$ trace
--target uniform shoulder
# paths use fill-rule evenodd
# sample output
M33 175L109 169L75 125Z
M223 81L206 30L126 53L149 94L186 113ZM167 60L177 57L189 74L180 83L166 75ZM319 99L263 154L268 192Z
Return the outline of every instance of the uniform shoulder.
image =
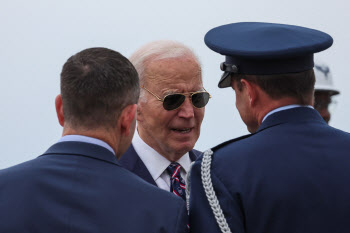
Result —
M212 158L217 157L218 154L222 154L222 150L229 150L233 149L230 147L238 145L236 146L239 146L243 144L240 142L244 142L246 138L247 139L254 135L254 133L252 134L244 135L237 138L232 139L222 143L214 147L203 152L201 156L192 164L194 168L194 166L199 166L200 168L203 158L204 154L209 153ZM226 154L225 151L224 154Z
M240 136L240 137L229 140L218 145L212 148L211 150L214 152L222 148L232 144L236 142L238 142L250 137L254 135L255 134L248 134L246 135Z

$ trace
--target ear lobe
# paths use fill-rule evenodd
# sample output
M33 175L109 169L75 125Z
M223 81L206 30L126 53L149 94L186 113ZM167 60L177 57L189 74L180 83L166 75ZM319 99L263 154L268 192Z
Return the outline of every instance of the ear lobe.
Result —
M63 105L61 95L60 93L59 96L58 94L55 100L55 104L56 112L58 119L59 123L63 128L64 126L64 122Z
M120 125L121 135L128 136L131 134L133 134L135 129L135 125L136 119L135 120L137 108L137 104L133 104L125 107L122 112L119 119L120 123Z

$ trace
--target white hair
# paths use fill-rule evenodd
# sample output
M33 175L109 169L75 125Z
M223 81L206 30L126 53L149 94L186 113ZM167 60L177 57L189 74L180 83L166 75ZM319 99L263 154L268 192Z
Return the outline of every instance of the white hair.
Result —
M158 41L154 41L147 44L143 46L134 53L133 53L129 59L136 69L138 73L140 81L140 85L144 85L145 81L145 72L147 65L154 61L165 59L173 58L177 58L187 56L191 57L200 65L199 59L190 48L181 43L176 41L166 40L160 40ZM141 89L140 99L143 99L144 93Z

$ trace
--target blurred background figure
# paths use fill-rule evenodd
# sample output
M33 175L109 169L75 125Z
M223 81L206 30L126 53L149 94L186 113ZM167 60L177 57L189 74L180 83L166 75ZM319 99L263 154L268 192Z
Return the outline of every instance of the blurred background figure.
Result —
M315 88L315 95L314 108L319 112L322 117L327 123L328 124L330 120L331 116L331 112L329 107L330 105L335 103L333 99L331 98L335 95L338 95L340 92L335 88L334 87L333 82L332 75L328 66L323 63L319 62L315 63L314 70L316 79Z

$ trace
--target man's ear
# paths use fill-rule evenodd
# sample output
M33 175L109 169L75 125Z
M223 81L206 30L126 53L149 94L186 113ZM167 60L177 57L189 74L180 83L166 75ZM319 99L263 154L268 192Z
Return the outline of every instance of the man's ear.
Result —
M136 117L137 105L138 104L134 104L126 106L124 109L123 109L119 119L119 124L121 135L128 136L131 134L129 133L133 134L135 129L134 125L136 120L135 117Z
M63 107L61 95L60 93L59 96L58 94L55 100L56 113L58 118L59 123L63 128L64 124L64 120Z
M249 97L249 102L251 106L255 106L256 105L259 94L258 92L258 88L256 84L245 79L241 79L242 86L244 86L241 88L246 88L247 93Z

